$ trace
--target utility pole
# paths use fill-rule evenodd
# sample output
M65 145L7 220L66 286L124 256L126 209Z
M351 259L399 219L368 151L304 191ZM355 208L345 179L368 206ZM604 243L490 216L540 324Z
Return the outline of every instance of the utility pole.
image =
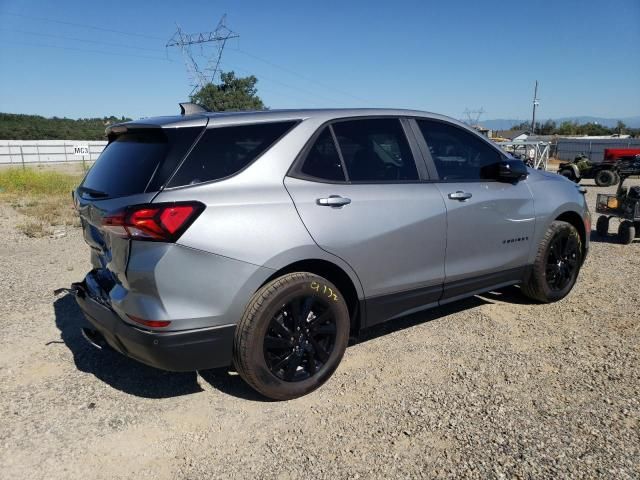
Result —
M226 25L226 14L224 14L220 20L215 30L213 31L195 34L185 34L179 25L177 25L177 31L167 43L165 48L176 47L180 48L191 83L192 89L190 95L197 90L214 81L219 71L222 54L228 40L239 37L239 35L231 30ZM213 52L205 53L205 45L216 45ZM203 58L198 63L197 56L193 51L194 45L199 47L199 56ZM200 65L205 62L204 68Z
M535 134L535 124L536 108L539 104L539 102L537 96L538 82L536 79L535 84L533 102L532 122L531 124L532 134Z

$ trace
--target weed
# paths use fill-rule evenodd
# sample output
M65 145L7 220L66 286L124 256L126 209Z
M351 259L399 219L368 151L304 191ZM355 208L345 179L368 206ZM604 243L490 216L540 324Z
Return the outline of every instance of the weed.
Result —
M6 169L0 171L0 200L9 203L14 209L28 217L25 222L17 226L18 230L30 237L40 237L50 234L50 227L59 226L79 226L79 220L72 205L70 192L81 181L82 175L65 173L50 170L22 169Z

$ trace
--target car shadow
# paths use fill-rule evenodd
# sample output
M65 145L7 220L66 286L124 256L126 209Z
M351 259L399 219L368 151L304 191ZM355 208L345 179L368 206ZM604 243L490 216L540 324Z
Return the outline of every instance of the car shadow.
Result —
M251 388L240 376L232 366L225 368L203 370L198 372L201 378L214 388L225 394L245 400L259 402L272 402L273 400L263 396L259 393Z
M215 389L228 395L250 401L267 402L271 400L259 394L246 384L232 367L206 370L195 372L168 372L147 366L109 349L98 350L87 342L81 334L81 327L91 327L84 317L73 296L68 294L55 300L54 307L56 325L60 331L62 341L72 353L76 367L83 372L89 373L117 390L143 398L167 398L196 393L204 391L198 382L198 376ZM356 337L351 339L349 345L365 343L387 334L403 330L453 314L497 301L520 304L533 303L522 295L517 287L506 288L461 300L442 306L433 308L365 329Z
M166 398L196 393L202 391L195 372L179 373L164 371L147 366L109 349L100 350L90 345L83 337L81 333L81 328L90 326L77 304L73 295L68 294L54 300L55 323L60 332L62 340L73 355L75 365L80 371L89 373L116 389L132 395L147 398Z

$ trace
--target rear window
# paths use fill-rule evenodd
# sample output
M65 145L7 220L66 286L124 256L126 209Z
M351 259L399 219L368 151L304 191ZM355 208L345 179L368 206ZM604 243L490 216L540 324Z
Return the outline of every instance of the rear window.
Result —
M118 136L109 143L87 175L80 188L81 192L104 197L115 197L132 195L161 189L196 139L203 127L189 127L164 129L160 128L150 128L128 131Z
M218 180L234 175L249 165L276 142L298 122L293 121L281 122L214 128L206 130L202 137L170 181L168 187L174 187L183 186Z

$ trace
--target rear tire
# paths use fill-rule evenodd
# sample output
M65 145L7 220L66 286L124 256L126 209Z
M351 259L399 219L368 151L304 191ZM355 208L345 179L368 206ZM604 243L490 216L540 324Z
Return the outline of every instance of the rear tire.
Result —
M631 244L635 237L636 233L635 226L632 222L626 220L621 222L619 226L618 233L619 242L625 245Z
M350 319L347 305L338 289L328 280L310 273L301 272L288 274L271 281L258 290L251 299L236 330L233 351L233 361L238 372L249 385L266 397L276 400L287 400L302 396L318 388L329 379L341 361L348 342L350 326Z
M616 175L613 171L609 170L601 170L596 173L594 180L597 186L603 187L607 187L615 184Z
M596 231L600 237L605 237L608 235L609 225L609 217L605 216L606 215L601 215L598 219L596 223Z
M544 303L554 302L562 299L570 292L575 284L582 262L582 243L578 232L575 227L565 221L553 221L541 241L529 278L521 287L522 292L528 297L537 301Z

